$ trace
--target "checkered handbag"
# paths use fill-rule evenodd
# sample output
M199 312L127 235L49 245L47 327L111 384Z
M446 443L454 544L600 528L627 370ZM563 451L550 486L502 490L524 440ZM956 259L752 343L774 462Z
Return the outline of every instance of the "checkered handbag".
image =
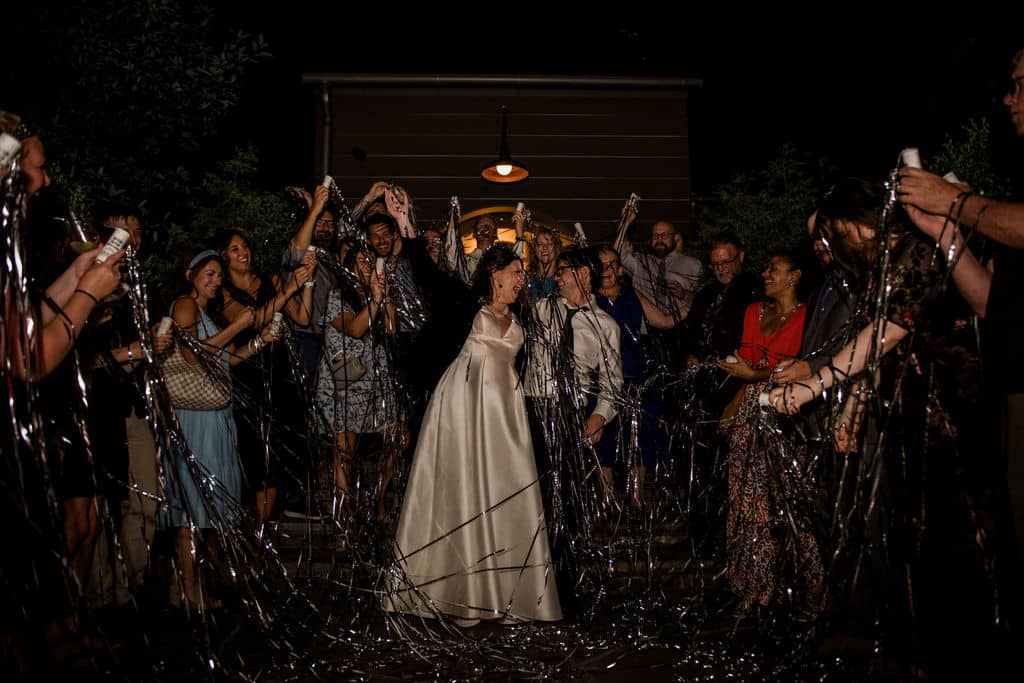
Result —
M194 363L189 363L182 354L180 347L176 346L159 365L173 408L196 410L221 410L230 405L231 397L230 379L222 365L215 359L200 358Z

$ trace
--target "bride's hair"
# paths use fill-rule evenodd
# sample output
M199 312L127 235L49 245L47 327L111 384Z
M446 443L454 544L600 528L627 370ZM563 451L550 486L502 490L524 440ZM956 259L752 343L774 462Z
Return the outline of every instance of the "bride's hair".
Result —
M489 303L493 300L492 281L491 275L496 271L501 270L513 262L520 259L506 243L495 243L482 257L473 275L471 286L471 295L482 305Z

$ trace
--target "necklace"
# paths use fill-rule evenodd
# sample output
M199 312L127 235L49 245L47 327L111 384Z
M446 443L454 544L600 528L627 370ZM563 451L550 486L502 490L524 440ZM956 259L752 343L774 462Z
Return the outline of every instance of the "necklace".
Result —
M779 328L804 304L797 302L791 310L779 316L778 320ZM768 303L762 303L759 313L759 322L763 323L766 316Z

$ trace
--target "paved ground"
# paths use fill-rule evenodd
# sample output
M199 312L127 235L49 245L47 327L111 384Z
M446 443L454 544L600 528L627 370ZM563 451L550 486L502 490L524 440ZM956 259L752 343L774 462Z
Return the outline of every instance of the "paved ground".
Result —
M601 568L600 587L587 593L586 615L557 624L510 626L484 623L467 631L431 621L392 619L380 610L374 593L376 546L385 542L387 530L368 531L342 551L331 527L315 522L284 520L274 533L281 562L279 570L264 570L256 590L210 589L225 605L203 616L188 617L153 600L144 612L101 615L107 633L118 644L115 675L136 680L193 680L201 676L267 681L572 680L586 681L727 680L861 680L871 642L843 649L843 658L817 656L807 624L737 621L722 582L720 567L713 562L693 563L683 525L673 519L657 525L628 524L604 539L615 548L613 561Z
M98 623L115 647L112 655L101 658L111 671L102 680L249 680L275 683L364 680L387 681L453 680L692 681L913 681L910 659L887 650L875 652L874 633L804 622L786 615L755 613L740 619L725 581L719 551L690 543L686 519L668 505L655 513L595 527L592 542L603 551L588 567L589 582L580 589L585 614L556 624L513 626L485 624L464 631L441 623L389 618L381 609L375 593L390 529L366 524L342 543L336 527L316 520L284 518L271 533L277 562L243 560L231 577L222 566L210 571L212 596L224 605L201 616L170 609L159 594L148 597L141 612L98 613ZM954 638L945 652L931 652L930 680L999 680L999 646L980 637L969 643ZM75 669L75 683L87 678Z

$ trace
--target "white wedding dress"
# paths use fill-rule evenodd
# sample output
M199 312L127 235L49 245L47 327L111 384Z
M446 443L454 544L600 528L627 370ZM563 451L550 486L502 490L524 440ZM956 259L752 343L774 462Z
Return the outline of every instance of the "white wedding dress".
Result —
M506 618L549 621L562 619L553 571L523 392L512 363L525 338L520 323L514 319L502 335L502 320L486 306L478 312L459 356L449 367L435 389L423 421L398 524L396 540L396 560L389 577L385 606L388 610L430 616L440 613L468 619Z

